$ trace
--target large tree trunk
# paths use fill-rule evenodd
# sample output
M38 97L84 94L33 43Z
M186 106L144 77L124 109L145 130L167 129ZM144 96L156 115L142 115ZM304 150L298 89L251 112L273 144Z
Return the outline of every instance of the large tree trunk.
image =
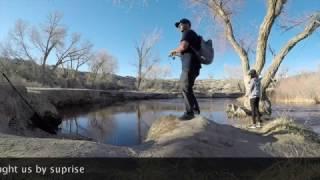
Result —
M238 99L240 105L238 105L232 104L228 105L226 110L229 116L244 117L252 114L251 113L250 98L248 97L244 96ZM265 89L261 88L261 94L259 106L259 112L263 115L271 115L272 111L272 105L267 93L267 89ZM244 80L246 91L247 91L249 87L249 78L247 75L245 78L244 76Z
M227 5L233 1L228 0L196 0L196 2L204 4L214 16L219 18L219 24L222 23L227 39L240 58L244 77L244 84L247 92L249 84L249 78L247 74L250 68L248 53L236 39L231 20L232 14L232 9ZM267 89L278 70L284 58L295 45L312 34L320 25L320 13L317 13L313 16L311 16L310 20L303 31L295 36L281 49L279 53L275 55L270 67L263 76L261 84L262 88L261 104L261 112L264 113L271 114L271 103L268 96ZM258 38L257 40L255 68L259 76L265 67L266 57L266 52L268 41L268 39L275 21L277 17L281 14L283 7L286 4L287 0L267 0L267 11L263 21L260 27ZM244 115L250 114L250 104L248 98L242 98L242 105L241 107L233 105L228 106L227 111L235 114Z
M266 114L271 115L272 111L272 105L269 97L268 96L267 90L272 80L276 74L281 64L285 57L295 45L309 36L320 26L319 20L320 18L319 14L318 16L314 16L309 23L302 32L299 33L287 42L287 43L274 58L272 61L272 63L263 76L262 83L261 81L262 94L260 104L260 111L262 114ZM243 105L242 107L228 106L227 112L234 116L243 116L246 114L250 114L250 101L247 97L242 100L243 101ZM247 91L248 89L248 78L245 74L244 77L244 81L246 89ZM261 60L262 58L264 63L265 61L265 57L260 57ZM261 53L260 56L262 56ZM259 55L258 53L257 56Z
M44 84L45 86L46 82L46 67L45 63L42 64L41 73L41 80L42 84Z
M143 61L142 56L143 55L139 54L139 58L138 71L137 81L137 85L136 85L138 90L140 90L141 86L142 78L142 65Z

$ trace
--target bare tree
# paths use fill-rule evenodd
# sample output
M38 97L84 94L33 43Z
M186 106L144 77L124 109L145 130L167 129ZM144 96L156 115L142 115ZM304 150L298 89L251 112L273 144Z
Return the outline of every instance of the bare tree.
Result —
M276 77L274 78L277 80L281 80L287 78L288 78L288 76L289 68L287 67L284 67L280 68L278 72Z
M241 44L235 35L232 20L233 14L235 9L233 5L241 1L229 0L192 0L192 2L206 8L208 11L214 18L216 20L223 25L224 32L226 37L228 41L239 56L240 57L242 69L244 75L243 79L247 89L249 78L247 74L250 68L248 52ZM262 99L265 111L271 113L271 104L266 94L266 90L269 85L277 72L280 65L285 57L295 45L312 34L320 25L319 21L320 17L318 12L314 15L310 16L304 29L304 30L297 34L293 37L282 47L278 53L274 55L272 62L269 68L265 70L262 81ZM283 11L284 6L287 2L287 0L267 0L266 3L267 10L259 29L255 53L255 61L254 68L257 70L258 74L261 74L265 67L266 58L266 54L269 36L275 21ZM248 105L246 102L245 104L247 107Z
M17 57L16 52L12 46L12 43L9 41L5 41L1 43L0 44L0 57L6 58L9 59L13 59ZM20 57L19 59L21 59Z
M71 62L75 61L76 62L75 67L75 73L74 77L76 78L77 75L79 71L79 68L85 64L87 64L93 56L91 50L93 46L90 42L87 42L83 44L81 49L77 54L77 55L72 58L73 60Z
M20 19L16 21L16 22L13 29L9 31L8 37L6 41L1 45L1 55L8 58L13 59L25 59L34 60L34 58L31 53L31 47L28 34L29 32L29 24L21 19Z
M87 41L83 43L80 46L80 41L81 37L80 35L76 33L72 35L72 38L68 46L64 45L56 47L56 60L57 58L55 65L53 65L52 70L54 71L60 66L64 67L62 66L65 64L74 72L70 74L72 74L73 78L76 78L76 76L80 67L88 62L91 57L93 56L92 53L93 44L91 42Z
M46 72L45 74L46 69L46 65L49 57L52 52L57 46L61 46L63 45L66 34L66 28L61 24L62 16L61 14L57 13L53 13L48 16L47 20L48 21L39 28L34 27L32 30L31 39L33 44L41 53L40 62L42 66L42 73L43 81L44 83Z
M143 80L151 70L153 66L157 64L160 60L159 57L155 56L154 53L154 48L160 39L161 34L159 30L156 29L151 33L143 36L141 42L136 44L135 48L137 53L138 59L138 63L136 64L137 68L137 88L140 89L141 83Z
M91 53L93 45L88 41L82 43L80 34L73 33L70 40L68 40L67 28L61 23L62 15L57 12L55 12L48 15L46 22L38 26L31 28L29 24L22 20L18 20L15 25L13 30L9 32L8 40L0 46L1 55L10 58L27 59L37 61L41 64L42 83L45 83L46 71L49 58L51 58L53 65L51 70L54 71L65 63L68 63L76 71L72 74L75 76L79 68L87 62L91 56Z
M55 47L62 45L66 34L66 28L61 25L61 21L62 15L58 13L53 13L48 16L46 23L39 27L30 28L29 24L22 20L18 20L15 25L13 30L9 34L7 42L7 48L1 52L5 54L9 57L14 58L34 60L34 61L39 60L42 67L42 80L44 81L46 65L49 57Z
M78 50L77 45L80 41L80 35L78 34L73 34L71 40L70 44L69 45L65 45L65 43L64 43L60 46L55 47L56 53L56 58L57 60L55 64L52 68L54 71L60 65L61 65L69 61L71 61L71 57L77 54Z
M165 79L166 78L170 75L172 71L170 66L164 65L165 66L158 65L154 65L150 70L148 74L147 74L145 78L151 80Z
M108 52L104 50L100 50L90 59L89 64L90 69L91 73L91 80L93 85L98 78L100 79L107 78L105 77L109 74L113 74L116 72L117 68L117 61L112 55L108 54Z

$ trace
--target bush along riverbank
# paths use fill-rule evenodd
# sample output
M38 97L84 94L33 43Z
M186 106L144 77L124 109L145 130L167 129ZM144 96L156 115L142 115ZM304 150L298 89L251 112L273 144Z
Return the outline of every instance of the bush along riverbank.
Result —
M271 96L273 101L277 103L296 104L319 104L320 102L320 88L319 84L320 80L320 70L319 72L309 73L305 73L280 80L277 84Z

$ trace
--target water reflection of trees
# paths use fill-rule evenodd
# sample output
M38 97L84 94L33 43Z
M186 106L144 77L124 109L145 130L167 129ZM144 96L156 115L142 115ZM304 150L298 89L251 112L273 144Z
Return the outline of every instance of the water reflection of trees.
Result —
M141 124L142 122L142 114L140 106L140 103L137 103L136 108L137 124L137 133L138 139L137 137L138 141L138 143L139 145L142 141L142 137L143 139L142 134Z
M137 122L137 134L139 142L137 143L141 143L148 131L148 130L154 121L162 116L164 111L182 111L183 107L181 104L173 104L169 103L163 104L163 102L152 101L148 100L150 101L138 101L129 105L127 104L129 106L134 106L134 110L136 114Z
M100 142L110 141L114 144L118 144L117 142L119 137L114 135L120 130L118 126L116 127L120 117L125 118L131 117L133 115L136 126L132 127L134 130L136 143L141 143L153 122L157 119L166 114L171 114L182 113L184 110L184 105L182 100L144 100L142 101L128 102L115 104L115 105L88 112L85 116L81 115L81 123L78 122L76 112L75 114L71 113L73 117L68 119L64 129L68 131L90 137ZM199 103L203 114L210 119L214 119L220 121L228 121L224 115L224 106L230 102L222 99L200 99ZM122 113L129 114L129 116L115 116ZM86 118L84 122L82 119ZM120 137L122 139L126 137Z
M75 117L72 117L69 119L62 122L62 124L64 131L65 131L70 134L74 134L74 133L78 135L79 135L79 127L80 129L78 122L78 116L73 116Z
M88 123L87 130L89 134L90 132L90 136L99 142L103 142L105 141L107 137L112 137L113 130L115 129L115 124L113 120L114 119L113 112L105 109L102 110L94 112L88 114Z

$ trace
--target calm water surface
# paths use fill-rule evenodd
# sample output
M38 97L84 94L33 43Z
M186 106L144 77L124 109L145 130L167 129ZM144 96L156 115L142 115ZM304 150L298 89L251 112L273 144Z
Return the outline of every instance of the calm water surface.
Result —
M184 110L183 99L165 99L163 100L147 100L123 103L119 103L112 106L100 108L86 107L67 109L61 110L64 119L60 127L61 128L59 133L68 134L75 134L91 138L95 141L103 143L124 146L130 146L140 144L143 140L147 133L149 128L155 120L162 116L170 114L180 116ZM320 132L320 105L303 106L299 105L293 106L275 104L273 107L273 116L287 116L291 117L298 122L306 125L312 127L315 131ZM242 119L228 118L224 110L227 104L234 103L235 99L198 99L201 109L201 115L206 117L211 120L221 124L227 124L235 126L247 126L250 122L250 118Z

